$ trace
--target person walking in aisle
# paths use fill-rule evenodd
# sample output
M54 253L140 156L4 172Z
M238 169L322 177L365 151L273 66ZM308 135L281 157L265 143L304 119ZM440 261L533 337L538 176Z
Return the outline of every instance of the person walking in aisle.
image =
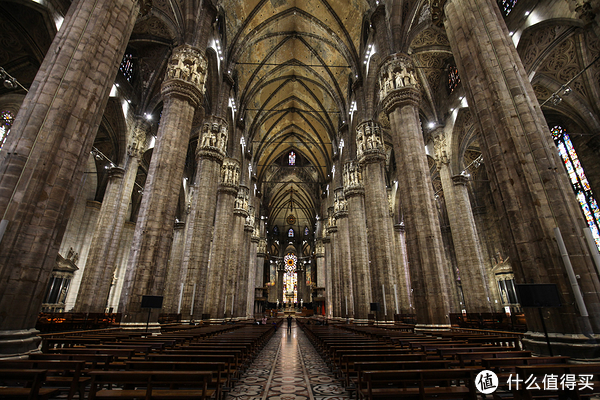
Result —
M288 331L292 332L291 331L292 317L291 315L288 315L287 320L287 327Z

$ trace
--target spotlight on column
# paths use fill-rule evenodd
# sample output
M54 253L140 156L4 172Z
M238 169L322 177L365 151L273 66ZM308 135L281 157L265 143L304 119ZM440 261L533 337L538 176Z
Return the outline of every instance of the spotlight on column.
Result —
M15 89L17 86L16 82L13 80L9 78L6 78L4 81L4 87L8 89Z
M563 96L568 96L572 93L572 89L568 86L564 88L563 92Z
M556 95L553 95L551 100L552 104L556 106L560 104L562 102L562 98L559 96L555 94Z
M436 127L436 123L434 122L429 122L428 127L430 129L432 129Z

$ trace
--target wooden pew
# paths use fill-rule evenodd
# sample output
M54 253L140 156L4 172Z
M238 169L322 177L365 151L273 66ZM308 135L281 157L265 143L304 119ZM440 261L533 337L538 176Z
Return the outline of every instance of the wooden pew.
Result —
M212 378L212 372L200 371L89 371L92 378L89 400L102 399L136 399L143 398L147 400L158 398L163 400L172 399L196 399L200 400L207 399L215 394L214 390L208 389L208 385ZM121 386L123 390L103 389L104 384Z
M475 375L475 370L471 369L419 369L415 370L363 371L364 383L361 387L360 395L369 400L393 400L407 397L424 399L428 397L435 397L436 399L457 398L476 400L477 394L474 383Z
M126 364L126 370L139 371L157 371L161 370L170 371L205 371L213 373L212 379L207 388L216 390L216 399L220 399L221 397L223 387L228 384L228 378L225 373L226 363L222 362L180 362L134 361L128 361Z
M90 378L82 375L82 371L85 367L85 361L63 360L14 360L0 360L0 375L3 369L21 369L44 370L46 371L45 379L43 383L44 387L49 386L54 387L61 392L67 391L67 399L71 400L77 391L79 394L79 398L83 399L86 385L90 383Z
M42 369L0 369L0 399L13 400L19 399L36 400L46 400L59 394L60 390L53 388L41 388L45 380L47 371Z

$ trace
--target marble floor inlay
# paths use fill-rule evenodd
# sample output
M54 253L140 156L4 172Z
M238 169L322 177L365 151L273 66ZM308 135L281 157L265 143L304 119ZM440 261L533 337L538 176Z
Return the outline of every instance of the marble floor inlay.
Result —
M252 364L229 393L225 400L349 400L349 394L343 387L341 381L335 378L331 371L316 351L301 329L297 327L294 320L291 331L286 328L286 322L282 325L256 358Z

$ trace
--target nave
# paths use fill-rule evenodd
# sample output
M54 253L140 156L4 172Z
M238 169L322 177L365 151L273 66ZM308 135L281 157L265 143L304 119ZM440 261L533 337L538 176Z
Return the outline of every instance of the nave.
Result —
M349 399L349 395L339 380L335 378L332 372L307 338L305 333L294 320L292 327L288 330L285 323L281 326L276 334L272 336L270 340L227 397L226 400L277 400L281 399L292 400L326 400Z

